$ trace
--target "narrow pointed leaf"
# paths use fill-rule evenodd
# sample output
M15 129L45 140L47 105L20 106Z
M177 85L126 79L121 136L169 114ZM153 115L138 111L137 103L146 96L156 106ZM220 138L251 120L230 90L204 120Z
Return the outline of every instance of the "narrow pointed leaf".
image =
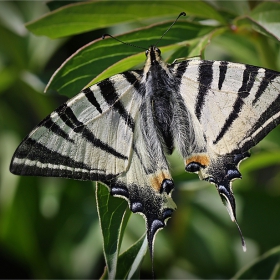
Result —
M118 265L116 277L118 279L131 279L137 272L145 255L146 255L148 245L147 240L146 234L144 234L138 241L133 244L130 248L120 255L118 261Z
M106 187L98 183L96 187L96 196L97 206L99 218L103 239L103 248L105 260L108 271L108 275L109 279L114 279L116 274L117 268L117 263L122 233L121 227L126 225L128 219L125 214L127 209L128 209L126 201L120 198L112 197Z

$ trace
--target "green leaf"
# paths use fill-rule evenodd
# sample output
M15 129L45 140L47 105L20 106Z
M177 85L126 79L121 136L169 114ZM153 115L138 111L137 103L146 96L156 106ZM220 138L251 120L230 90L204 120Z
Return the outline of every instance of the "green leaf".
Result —
M233 278L234 279L279 279L280 277L280 246L278 246L269 251L257 259L251 264L241 269Z
M18 76L17 73L16 69L15 69L11 67L7 67L3 69L0 69L1 82L0 83L0 94L11 86L16 80Z
M188 15L195 16L202 18L209 18L217 20L218 22L225 23L224 19L215 9L205 2L199 1L190 2L188 1L165 1L161 2L157 1L131 1L127 2L111 1L93 1L95 2L78 3L65 6L50 13L39 19L26 24L27 29L37 35L44 35L53 38L57 38L71 35L107 27L122 23L137 22L147 19L169 17L175 18L180 12L186 12Z
M194 43L190 45L189 58L199 56L203 59L204 59L204 53L205 49L212 39L213 38L222 33L226 31L226 28L222 27L223 28L217 28L207 34L196 40L194 40Z
M242 168L243 172L247 172L247 173L252 171L262 169L260 168L265 168L276 165L280 165L279 150L275 150L273 153L273 151L269 152L263 152L258 154L254 154L254 160L249 160L242 162Z
M101 229L103 238L104 254L106 264L108 271L108 275L109 279L114 279L116 274L117 268L117 263L119 251L120 246L123 233L122 227L126 226L128 219L128 215L130 215L130 210L126 211L128 209L127 202L123 199L118 198L111 196L107 188L103 185L97 183L96 190L96 194L97 206ZM127 211L129 214L125 215Z
M116 279L129 279L134 278L135 273L137 273L141 263L147 251L147 244L148 246L146 234L145 234L128 249L119 256L118 263L118 267L116 277Z
M74 0L70 1L66 0L57 0L53 1L48 1L46 4L50 10L51 11L53 11L67 5L74 4L78 2L82 2L83 1Z
M55 73L47 86L46 91L51 90L57 91L61 94L71 97L75 95L94 78L94 82L96 82L126 70L128 70L144 62L144 57L143 52L139 53L139 49L130 47L120 43L115 40L109 38L104 40L97 40L83 47L72 56L66 60L63 64ZM181 47L185 45L190 41L211 32L214 28L186 22L177 22L159 42L163 52L165 46L180 42ZM170 25L171 21L166 23L159 24L139 29L135 31L119 36L118 39L125 41L123 42L134 44L145 48L158 41L160 34L164 33ZM175 45L173 47L175 51L179 47ZM95 77L102 73L98 78Z
M220 11L223 12L223 16L225 17L225 12L230 14L231 15L236 15L234 16L242 15L248 13L250 9L249 5L249 1L245 0L232 1L228 1L212 0L211 3L214 6Z
M279 18L280 10L280 2L263 2L256 7L250 14L249 16L245 16L238 18L234 21L234 24L241 27L242 26L247 27L245 26L250 26L258 32L267 36L275 40L280 41L280 16Z
M257 30L265 34L267 33L270 34L275 37L279 42L280 40L280 3L278 2L264 2L260 4L250 13L252 20L257 23L254 26Z

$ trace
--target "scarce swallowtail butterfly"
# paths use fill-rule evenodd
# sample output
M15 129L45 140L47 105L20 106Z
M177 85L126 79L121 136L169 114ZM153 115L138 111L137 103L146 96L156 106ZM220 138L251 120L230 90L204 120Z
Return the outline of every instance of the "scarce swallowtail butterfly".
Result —
M233 180L241 177L238 166L240 162L249 156L248 150L255 145L280 123L280 73L259 67L223 61L195 60L188 60L167 64L162 60L160 51L154 44L146 52L146 60L144 69L124 72L113 76L82 90L79 94L62 105L43 120L22 142L14 153L10 167L11 172L18 175L30 175L62 177L80 180L100 181L107 185L112 195L126 198L132 212L142 214L146 221L148 244L153 257L153 244L156 233L165 226L166 221L177 207L171 197L174 185L166 157L176 148L183 158L186 171L198 174L201 180L205 180L215 185L222 200L226 206L232 220L236 222L235 201L231 186ZM239 228L242 244L245 251L245 243Z

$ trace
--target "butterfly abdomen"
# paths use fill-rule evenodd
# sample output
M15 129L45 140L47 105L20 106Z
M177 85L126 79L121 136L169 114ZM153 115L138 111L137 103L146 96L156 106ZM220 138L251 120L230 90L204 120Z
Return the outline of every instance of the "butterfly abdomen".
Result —
M153 104L153 112L155 125L158 132L161 137L162 140L167 152L171 154L174 148L173 134L172 125L174 108L173 107L170 96L162 95L163 96L158 96L156 97L152 100Z

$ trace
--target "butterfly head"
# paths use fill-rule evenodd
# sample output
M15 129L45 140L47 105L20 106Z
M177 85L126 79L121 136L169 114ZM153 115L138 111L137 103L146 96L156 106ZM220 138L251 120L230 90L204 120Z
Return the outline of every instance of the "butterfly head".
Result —
M146 63L150 65L152 65L159 64L161 61L161 52L159 48L155 46L151 46L147 51L146 49L146 55L147 59Z

